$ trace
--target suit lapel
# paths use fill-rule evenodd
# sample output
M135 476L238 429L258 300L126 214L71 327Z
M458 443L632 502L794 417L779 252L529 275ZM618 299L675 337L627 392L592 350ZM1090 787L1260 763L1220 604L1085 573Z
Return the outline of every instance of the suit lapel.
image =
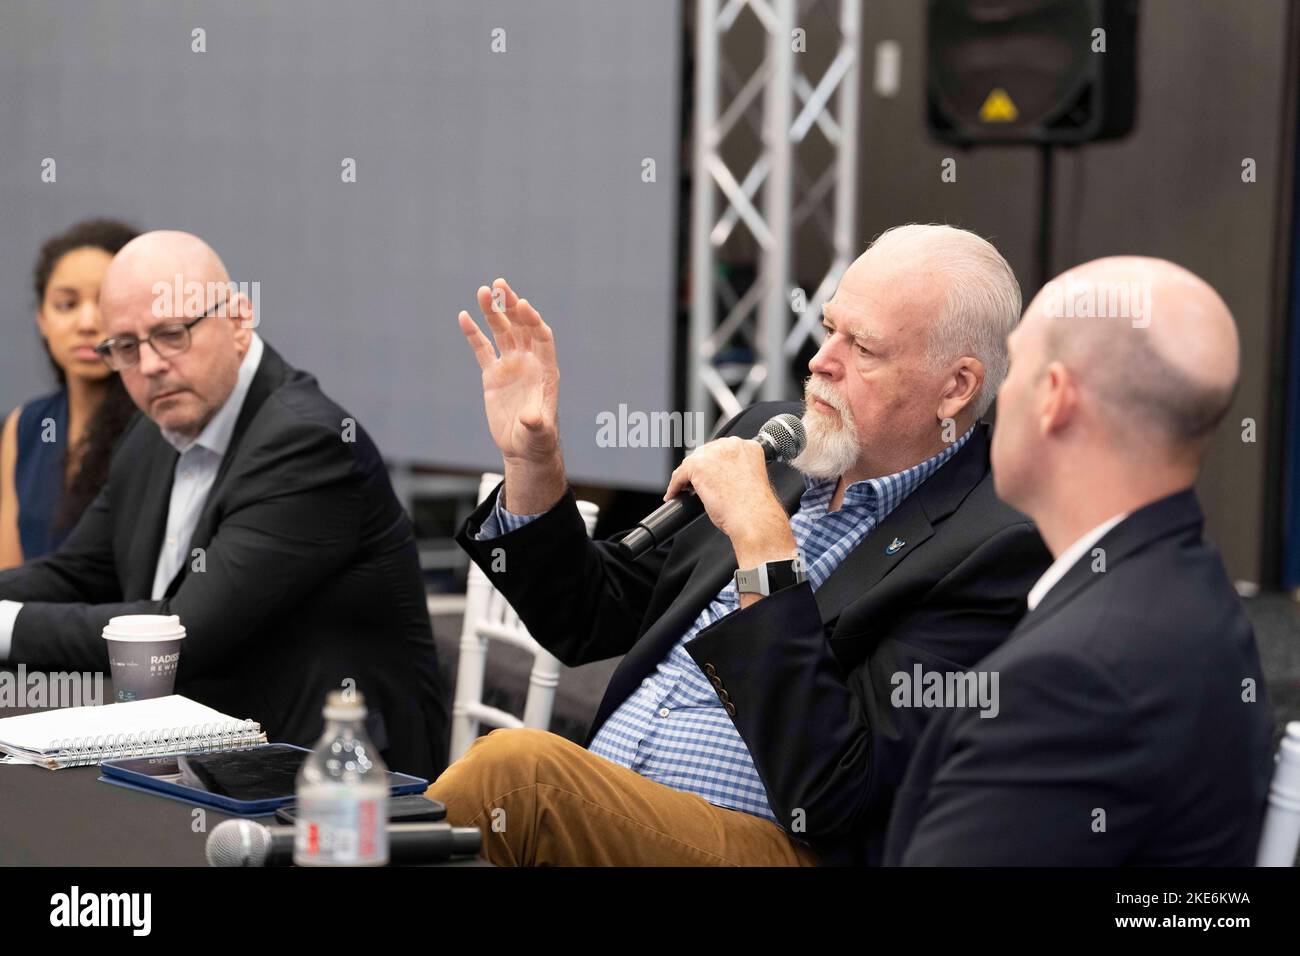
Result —
M226 453L222 458L208 501L211 502L229 470L241 439L266 400L283 381L288 370L287 364L270 346L263 342L263 353L257 370L251 382L231 437ZM206 507L204 517L208 517Z
M138 533L133 534L128 548L127 579L123 583L123 593L126 600L150 598L168 514L175 467L179 454L162 437L155 424L141 424L153 430L148 440L153 444L139 468L143 468L146 479L143 493L138 502Z
M933 535L935 526L954 512L988 471L989 426L978 423L967 443L869 533L827 579L815 594L824 625L831 628L848 605L862 598Z
M831 627L847 605L861 598L910 554L933 534L933 528L918 497L915 493L908 497L858 544L814 594L825 626Z
M1194 491L1187 489L1151 503L1135 511L1109 531L1075 562L1047 593L1033 611L1028 612L1012 636L1016 638L1035 629L1069 604L1105 573L1111 573L1127 558L1169 535L1193 531L1199 536L1203 528L1203 515ZM1105 570L1094 570L1093 550L1099 548L1104 552Z
M237 454L240 441L263 404L284 378L288 366L269 345L263 342L263 353L256 372L247 392L225 453L220 461L217 474L204 502L201 513L190 540L189 548L207 548L215 528L215 506L224 481ZM167 587L166 596L171 597L178 589L189 566L187 560Z

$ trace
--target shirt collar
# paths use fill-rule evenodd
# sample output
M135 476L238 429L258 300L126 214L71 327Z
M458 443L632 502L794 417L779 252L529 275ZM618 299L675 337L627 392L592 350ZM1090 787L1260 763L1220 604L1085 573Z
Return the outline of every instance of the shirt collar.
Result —
M1127 516L1126 512L1114 516L1098 525L1078 539L1061 553L1030 590L1027 596L1027 611L1033 611L1046 595L1087 551L1108 532Z
M865 508L882 516L887 514L957 452L968 441L976 426L972 425L963 435L930 458L892 475L860 480L849 485L845 491L842 508ZM805 492L801 499L801 507L829 503L839 478L815 478L805 475Z
M196 445L223 457L229 445L239 415L263 354L264 346L258 335L253 332L248 350L242 360L238 371L236 384L228 398L195 439L191 439L160 428L163 438L182 455Z

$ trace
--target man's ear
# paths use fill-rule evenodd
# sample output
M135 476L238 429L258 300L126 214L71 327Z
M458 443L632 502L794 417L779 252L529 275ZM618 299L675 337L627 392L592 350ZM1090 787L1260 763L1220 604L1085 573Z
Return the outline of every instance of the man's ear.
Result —
M1077 412L1079 395L1077 383L1068 369L1058 360L1049 364L1040 380L1040 393L1038 405L1039 428L1044 435L1060 431L1069 425Z
M971 356L962 356L953 363L937 409L938 420L942 422L949 419L956 420L962 411L973 404L985 379L985 368L980 360Z
M255 319L251 302L242 292L235 292L231 298L231 304L227 314L232 324L235 340L239 348L241 357L245 354L250 344L255 323Z

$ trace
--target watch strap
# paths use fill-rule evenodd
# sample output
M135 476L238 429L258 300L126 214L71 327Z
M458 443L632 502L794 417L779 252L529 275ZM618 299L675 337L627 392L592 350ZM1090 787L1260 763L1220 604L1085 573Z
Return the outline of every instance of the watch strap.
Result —
M767 562L754 568L737 570L734 577L738 593L755 593L766 596L784 588L791 587L807 579L802 560L797 558Z

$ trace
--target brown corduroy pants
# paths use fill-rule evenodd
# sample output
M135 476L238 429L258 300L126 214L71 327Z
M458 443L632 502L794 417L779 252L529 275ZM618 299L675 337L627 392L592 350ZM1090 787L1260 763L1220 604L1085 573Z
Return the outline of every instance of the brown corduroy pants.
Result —
M427 789L427 796L447 804L447 821L456 826L477 826L483 834L482 856L496 865L610 866L817 866L817 856L772 822L744 812L714 806L701 797L660 784L605 759L558 735L534 729L499 729L481 737Z

